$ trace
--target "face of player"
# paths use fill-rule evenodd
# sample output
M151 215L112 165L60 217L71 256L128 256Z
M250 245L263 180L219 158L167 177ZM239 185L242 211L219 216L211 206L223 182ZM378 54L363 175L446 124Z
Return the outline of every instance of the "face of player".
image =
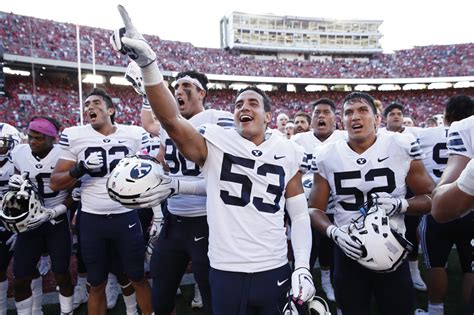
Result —
M387 129L391 131L397 132L402 128L403 124L403 113L400 109L394 108L394 109L390 111L387 115L386 119Z
M332 109L330 105L323 104L319 104L313 109L312 123L313 131L316 137L321 140L325 139L331 135L335 129L335 114Z
M288 124L285 128L286 137L289 139L295 134L295 129L294 125L292 126L288 126Z
M288 122L288 118L285 116L281 116L279 120L277 122L277 129L283 133L285 133L285 129L286 125Z
M197 87L193 84L185 80L178 80L175 86L175 91L174 95L177 102L180 113L184 118L189 119L198 113L204 110L203 102L205 95L205 91Z
M304 116L297 116L295 119L294 126L295 124L295 134L304 132L309 131L309 128L310 126L307 120Z
M403 126L408 127L414 127L414 123L412 119L409 117L404 117L403 120Z
M99 130L103 127L108 125L112 125L110 117L114 112L114 108L107 108L107 105L105 101L101 96L97 95L90 95L85 101L84 106L84 110L85 116L87 120L92 126L95 130Z
M28 133L28 142L31 149L33 155L38 156L42 158L46 156L51 150L53 148L54 142L54 138L35 131L29 130Z
M256 92L251 90L247 90L240 94L235 101L234 119L238 133L246 139L253 142L258 145L264 141L265 133L268 124L271 120L271 113L264 110L264 101L262 96Z
M371 145L375 141L376 135L376 116L369 104L362 100L354 100L351 102L345 102L343 110L343 122L349 136L349 143L360 145L368 144Z

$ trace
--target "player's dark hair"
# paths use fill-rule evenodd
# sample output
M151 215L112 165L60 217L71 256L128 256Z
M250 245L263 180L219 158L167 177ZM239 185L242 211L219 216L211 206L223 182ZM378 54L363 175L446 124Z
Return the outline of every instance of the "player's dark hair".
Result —
M262 96L264 103L264 111L267 112L271 112L272 106L272 101L264 91L255 86L249 86L245 88L238 91L235 97L234 102L235 104L235 101L238 97L241 94L246 91L248 91L250 90L255 92Z
M43 119L48 120L51 124L52 122L53 126L57 129L58 134L61 128L61 124L55 119L51 117L47 116L33 116L30 121L31 122L35 120L36 119Z
M308 124L311 125L311 115L310 115L307 113L303 111L298 111L294 116L294 120L296 120L296 117L302 116L303 117L307 120Z
M321 104L328 105L330 106L334 114L336 111L336 104L330 99L326 98L322 98L317 100L313 103L312 104L312 109L314 110L316 106Z
M395 103L392 103L384 109L383 116L386 118L391 111L395 109L398 109L404 113L404 106L402 104L394 102Z
M86 99L91 96L95 95L96 96L100 96L105 101L107 109L108 108L115 108L112 99L103 89L99 88L94 88L93 90L89 92L89 93L86 97ZM110 116L112 124L116 123L115 122L115 110L114 111L113 114Z
M191 70L187 71L179 72L176 78L176 80L188 76L195 79L199 81L204 89L206 95L203 99L203 103L205 103L205 100L208 94L208 89L207 84L208 86L209 81L206 75L203 73L194 70Z
M352 103L356 101L362 101L367 104L372 108L374 114L377 115L377 111L375 106L374 99L372 96L366 93L362 92L352 92L346 96L343 102L343 106L347 103Z
M458 95L450 98L446 105L444 118L447 124L451 124L453 122L461 120L474 115L474 100L468 96L464 95Z

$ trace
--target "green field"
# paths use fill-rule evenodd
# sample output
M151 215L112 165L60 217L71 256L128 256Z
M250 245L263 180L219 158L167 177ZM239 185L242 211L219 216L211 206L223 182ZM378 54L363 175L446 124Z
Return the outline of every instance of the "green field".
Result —
M448 297L445 303L445 315L458 315L466 313L463 301L462 300L462 275L456 251L452 251L448 264L449 286ZM181 295L177 297L177 315L204 315L204 312L196 309L192 310L190 306L194 291L193 285L181 286L182 291ZM44 315L56 315L60 313L58 304L53 304L51 305L43 305L43 311ZM426 310L427 306L427 293L417 292L417 307ZM124 315L125 311L123 301L120 297L116 307L108 312L107 314L114 315ZM317 286L317 294L324 296L322 289L318 285L319 280L320 278L319 269L315 269L314 275ZM84 304L73 313L77 315L83 315L87 314L86 305ZM331 307L331 314L336 315L334 303ZM16 314L16 311L8 311L8 315ZM424 274L424 270L422 268L422 274Z

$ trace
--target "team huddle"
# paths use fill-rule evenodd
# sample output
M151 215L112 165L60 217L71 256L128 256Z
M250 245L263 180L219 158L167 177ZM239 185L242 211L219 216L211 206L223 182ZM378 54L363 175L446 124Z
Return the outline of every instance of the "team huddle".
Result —
M28 143L20 144L19 131L7 124L0 124L0 180L2 199L0 210L0 314L6 314L7 269L13 256L15 303L18 314L41 314L41 278L36 267L43 254L49 255L53 274L58 285L61 314L69 314L85 300L89 314L105 314L109 306L106 288L113 273L121 287L127 315L137 314L137 304L143 314L176 314L175 296L190 261L205 314L330 314L327 303L316 295L312 271L318 256L321 270L321 284L327 299L336 303L338 315L371 315L373 299L379 314L444 314L447 280L445 267L451 248L456 244L463 273L463 298L470 313L474 308L472 261L474 190L474 100L465 96L453 97L446 105L444 126L423 129L402 127L403 105L391 104L383 112L369 94L357 92L348 94L340 106L344 130L336 130L336 103L326 98L313 103L313 112L295 119L296 129L303 126L298 134L289 139L279 131L267 128L272 120L272 101L264 92L256 87L248 87L236 93L233 113L204 108L208 81L205 75L196 71L185 71L178 74L172 94L158 68L156 54L133 25L125 9L118 7L126 28L115 31L110 40L114 49L132 58L126 77L143 97L142 127L115 124L115 106L110 96L100 89L94 89L85 97L84 112L88 125L62 129L56 121L48 117L32 117L27 128ZM78 267L83 291L75 290L70 274L71 222L75 226L79 241ZM415 310L415 289L429 291L428 311ZM427 271L427 286L421 278L418 267L418 238ZM379 127L382 115L386 120L386 128ZM145 275L150 270L151 286Z

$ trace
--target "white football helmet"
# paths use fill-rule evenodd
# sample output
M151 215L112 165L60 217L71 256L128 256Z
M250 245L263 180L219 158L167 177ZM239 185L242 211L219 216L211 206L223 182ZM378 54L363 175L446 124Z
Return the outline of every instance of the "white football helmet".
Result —
M29 179L26 179L21 186L19 190L10 190L5 193L2 200L2 204L0 210L0 219L5 227L10 231L16 233L24 232L28 230L27 225L29 222L34 220L38 215L42 214L43 201L41 196L40 196L36 187Z
M290 294L288 301L285 305L282 314L285 315L331 315L329 306L327 302L323 298L318 296L314 296L311 300L307 301L304 305L298 306L296 305L294 300L292 299Z
M143 79L140 68L136 62L135 61L131 61L128 66L127 68L124 76L126 80L130 82L137 93L142 96L146 95L145 93L145 89L143 81Z
M362 245L363 252L363 256L357 260L361 265L369 269L379 272L391 272L395 270L400 266L407 256L413 250L413 245L402 235L390 227L390 219L387 215L385 210L383 209L375 202L370 208L366 204L364 209L366 213L360 217L349 226L348 233Z
M8 124L4 123L0 123L0 160L3 160L8 157L8 156L16 144L20 144L21 140L20 134L16 128Z
M110 197L114 200L119 202L124 205L132 205L136 203L136 198L140 197L141 194L157 186L161 183L161 179L164 174L161 164L154 158L148 155L132 155L124 158L120 161L111 173L107 181L107 190Z

